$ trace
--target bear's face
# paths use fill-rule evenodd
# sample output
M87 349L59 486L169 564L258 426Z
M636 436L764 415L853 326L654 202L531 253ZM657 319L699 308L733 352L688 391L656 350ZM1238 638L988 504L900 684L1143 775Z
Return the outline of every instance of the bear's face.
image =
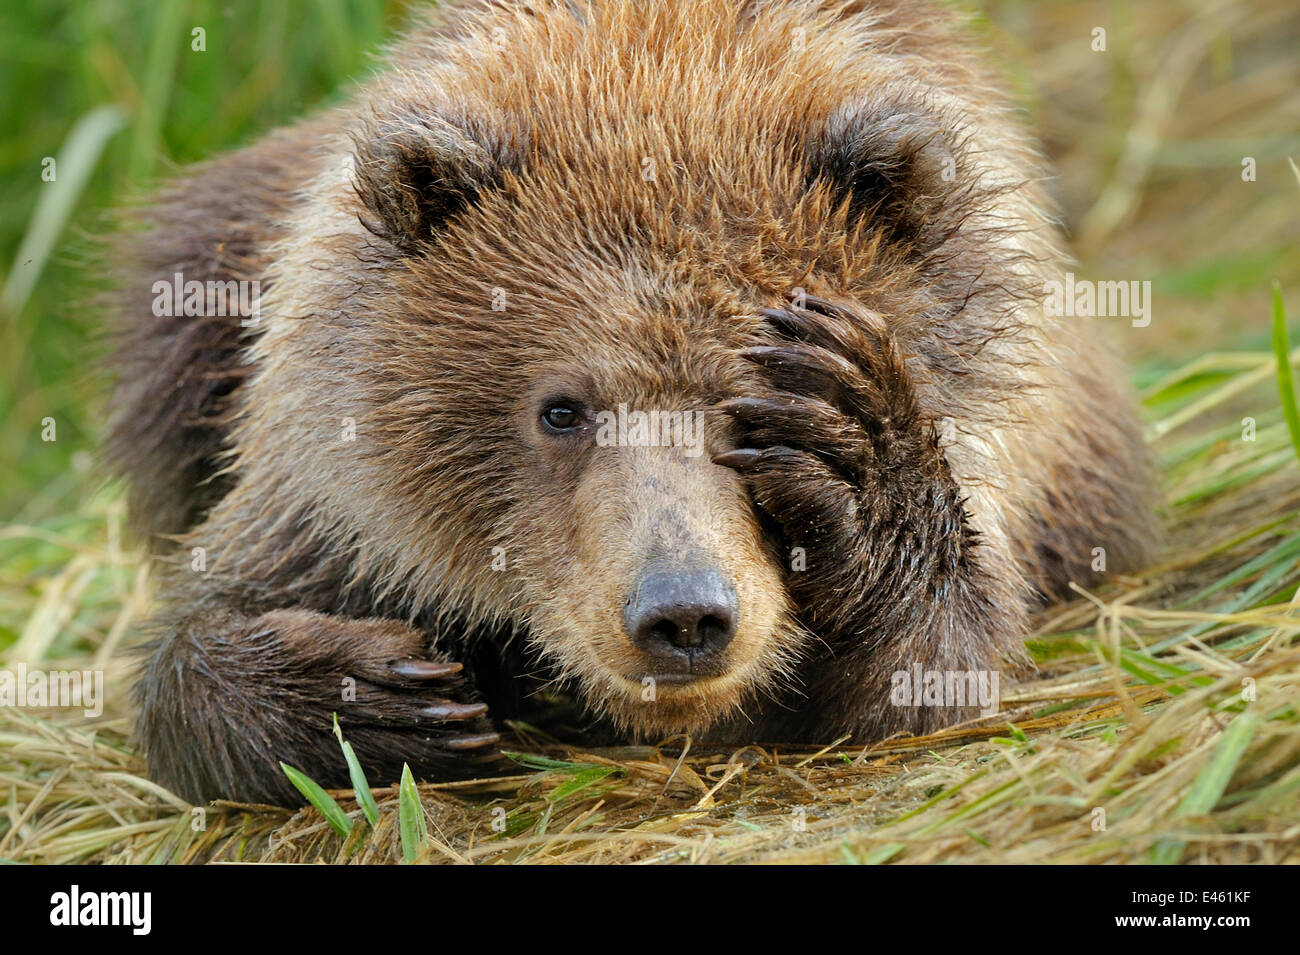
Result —
M781 567L788 562L736 471L711 463L713 455L734 447L731 418L714 409L719 401L756 390L758 372L739 352L758 341L753 308L724 286L700 285L685 271L673 281L638 267L561 268L539 259L521 220L508 233L521 246L492 251L462 245L421 261L383 305L383 331L365 342L368 366L390 370L372 397L374 412L358 422L358 440L370 444L389 477L376 495L400 495L403 519L395 534L426 527L425 546L438 539L429 566L441 568L427 592L450 586L457 606L477 605L520 621L545 656L582 685L586 702L629 729L649 734L701 729L768 687L793 663L805 637L789 615Z
M620 317L628 335L610 334L581 361L562 360L540 369L513 409L521 472L512 506L515 567L527 589L530 631L546 653L584 685L586 702L632 730L650 733L699 730L769 684L795 658L800 634L787 618L779 552L764 532L745 485L733 471L712 463L710 456L729 447L729 422L710 406L735 392L745 370L721 342L690 343L680 332L664 336L661 318L641 320L633 313Z
M401 525L457 538L440 546L438 585L457 588L456 605L474 604L521 621L547 658L580 683L586 702L629 730L646 734L701 730L766 690L792 667L806 637L788 612L782 569L793 559L766 529L741 476L711 458L734 447L731 418L714 409L722 400L758 392L762 373L740 353L765 341L760 307L780 301L797 276L765 277L759 260L738 274L728 246L754 238L659 215L654 184L615 169L591 170L577 189L535 153L529 168L502 171L500 186L481 189L371 293L364 351L368 367L387 369L368 400L376 411L359 427L387 458L388 485L424 514Z
M549 659L581 683L590 706L643 733L698 730L779 681L809 641L793 618L782 577L795 557L770 532L737 473L710 461L735 443L718 401L760 392L764 378L740 353L766 341L760 312L805 290L857 301L892 320L946 307L941 297L970 295L925 281L907 255L962 214L945 167L963 154L937 136L933 111L899 97L889 77L853 69L849 38L791 44L830 25L775 6L750 19L731 4L676 4L648 21L617 3L588 9L585 20L558 4L523 13L508 37L464 27L367 90L347 140L327 157L271 278L268 330L253 348L261 367L244 408L245 488L222 507L267 511L286 475L310 460L317 510L352 548L356 578L417 608L452 608L461 620L520 623ZM337 417L356 423L350 444L336 440ZM273 383L290 369L300 385L289 395Z

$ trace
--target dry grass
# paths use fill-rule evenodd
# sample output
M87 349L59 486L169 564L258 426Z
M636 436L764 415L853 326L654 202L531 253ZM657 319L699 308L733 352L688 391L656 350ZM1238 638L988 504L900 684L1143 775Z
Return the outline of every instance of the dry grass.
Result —
M429 862L1300 862L1300 492L1295 448L1278 409L1275 358L1265 350L1204 355L1158 382L1154 374L1216 342L1267 342L1266 278L1300 281L1296 241L1296 182L1277 173L1296 149L1298 60L1268 54L1297 35L1300 16L1290 3L1171 3L1094 5L995 3L991 41L1013 61L1030 63L1025 86L1039 90L1038 117L1063 176L1062 197L1069 221L1080 227L1084 270L1109 278L1157 277L1157 320L1128 341L1147 369L1145 397L1153 442L1161 457L1170 540L1165 563L1044 612L1029 643L1041 667L1034 679L1003 689L1001 714L929 737L896 739L871 747L706 749L677 738L658 746L589 751L554 745L521 726L516 776L420 788L429 837L420 857ZM381 818L371 831L350 793L337 796L356 824L345 841L315 811L214 805L201 814L147 781L127 741L127 669L122 652L148 608L149 582L135 554L121 547L121 496L108 489L56 521L0 527L0 666L103 667L109 708L99 720L0 708L0 859L39 862L259 861L394 862L403 859L397 787L375 791ZM1111 29L1112 53L1094 57L1086 45L1094 14ZM1260 182L1240 183L1239 156L1259 155ZM1258 426L1254 441L1243 438L1244 417Z

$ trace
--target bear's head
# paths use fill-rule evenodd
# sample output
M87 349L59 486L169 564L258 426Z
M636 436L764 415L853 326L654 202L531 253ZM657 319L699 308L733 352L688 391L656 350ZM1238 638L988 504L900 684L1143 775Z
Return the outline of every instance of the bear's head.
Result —
M852 35L803 5L738 14L739 3L547 6L461 19L459 32L398 50L398 68L365 89L347 135L311 161L321 166L273 268L237 450L245 475L234 504L271 519L300 520L304 495L314 496L309 520L351 563L355 580L421 613L441 607L470 622L518 624L548 659L581 685L588 704L640 734L697 731L779 685L811 642L786 594L785 575L799 572L799 557L775 534L735 470L711 462L737 440L718 402L762 389L763 373L739 353L769 340L760 312L805 291L836 296L889 316L941 312L962 283L947 288L924 273L926 235L940 235L964 152L940 126L941 106L921 100L886 70L877 75L856 64Z

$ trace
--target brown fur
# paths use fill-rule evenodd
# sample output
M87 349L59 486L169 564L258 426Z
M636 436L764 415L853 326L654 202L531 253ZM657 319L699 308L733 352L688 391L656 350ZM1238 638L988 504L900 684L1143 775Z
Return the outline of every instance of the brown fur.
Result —
M846 3L799 0L466 4L405 38L381 73L338 110L195 170L154 206L151 230L127 237L119 392L110 447L134 482L133 509L154 533L182 531L140 694L140 730L155 777L189 798L295 799L275 763L292 762L325 784L348 784L328 719L336 711L376 782L388 782L404 760L424 776L463 772L490 740L491 722L471 705L482 692L497 719L510 716L536 681L570 687L589 711L624 733L648 737L682 731L728 739L817 740L928 730L966 712L890 705L890 674L903 668L992 669L1024 659L1018 643L1035 596L1091 579L1092 548L1105 547L1111 571L1140 562L1154 542L1147 462L1122 376L1091 333L1042 314L1043 282L1063 268L1030 145L947 13L916 0ZM652 667L619 622L633 585L650 565L715 567L734 585L739 613L733 641L696 681L642 688ZM551 397L587 407L702 411L706 453L594 445L590 424L572 435L546 433L538 413ZM263 281L262 326L152 318L146 290L158 279L191 272ZM413 659L462 663L463 672L411 677ZM356 680L356 700L339 696L346 677Z

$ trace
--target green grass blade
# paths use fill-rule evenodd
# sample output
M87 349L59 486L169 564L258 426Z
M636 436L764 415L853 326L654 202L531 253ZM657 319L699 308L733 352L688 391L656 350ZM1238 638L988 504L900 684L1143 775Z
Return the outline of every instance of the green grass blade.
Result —
M1174 813L1175 817L1208 813L1213 810L1226 788L1242 755L1253 738L1260 722L1259 714L1248 710L1233 719L1216 745L1210 760L1184 796Z
M428 842L428 836L422 804L408 764L404 764L401 776L399 790L399 827L404 859L409 864L415 862L422 854Z
M1258 729L1260 718L1256 713L1248 711L1236 717L1224 731L1213 751L1209 761L1186 792L1173 814L1174 818L1209 814L1217 805L1232 778L1241 759ZM1152 862L1164 865L1176 864L1182 857L1186 844L1182 840L1166 839L1158 842L1151 851Z
M584 763L554 759L538 755L508 751L504 751L503 755L522 766L531 769L572 773L577 773L591 768L600 764Z
M39 169L32 167L30 174L39 198L0 296L0 303L8 314L17 315L26 303L93 172L109 139L125 125L125 115L116 105L107 105L95 108L81 117L74 126L55 157L55 180L51 182L38 181Z
M881 865L887 862L906 849L906 843L892 842L879 847L868 853L862 861L862 864L871 865Z
M1300 410L1297 406L1295 386L1290 361L1290 345L1283 300L1279 282L1274 282L1272 288L1272 304L1273 346L1277 361L1277 380L1283 412L1297 458L1300 459Z
M139 107L134 120L130 154L127 167L130 180L136 184L151 176L161 153L162 131L171 91L175 84L177 62L183 49L190 55L191 35L187 27L189 3L185 0L174 0L158 6L159 14L154 20L141 88Z
M603 766L594 766L577 773L554 789L546 798L552 802L559 802L566 798L597 784L611 775L624 772L619 767Z
M282 771L310 804L319 811L333 829L341 836L345 838L351 833L352 822L334 799L319 785L300 771L286 763L280 762Z
M358 804L372 829L376 827L379 819L379 810L359 761L351 744L345 740L335 713L334 718L334 732L339 741L348 766L350 779L353 786Z

